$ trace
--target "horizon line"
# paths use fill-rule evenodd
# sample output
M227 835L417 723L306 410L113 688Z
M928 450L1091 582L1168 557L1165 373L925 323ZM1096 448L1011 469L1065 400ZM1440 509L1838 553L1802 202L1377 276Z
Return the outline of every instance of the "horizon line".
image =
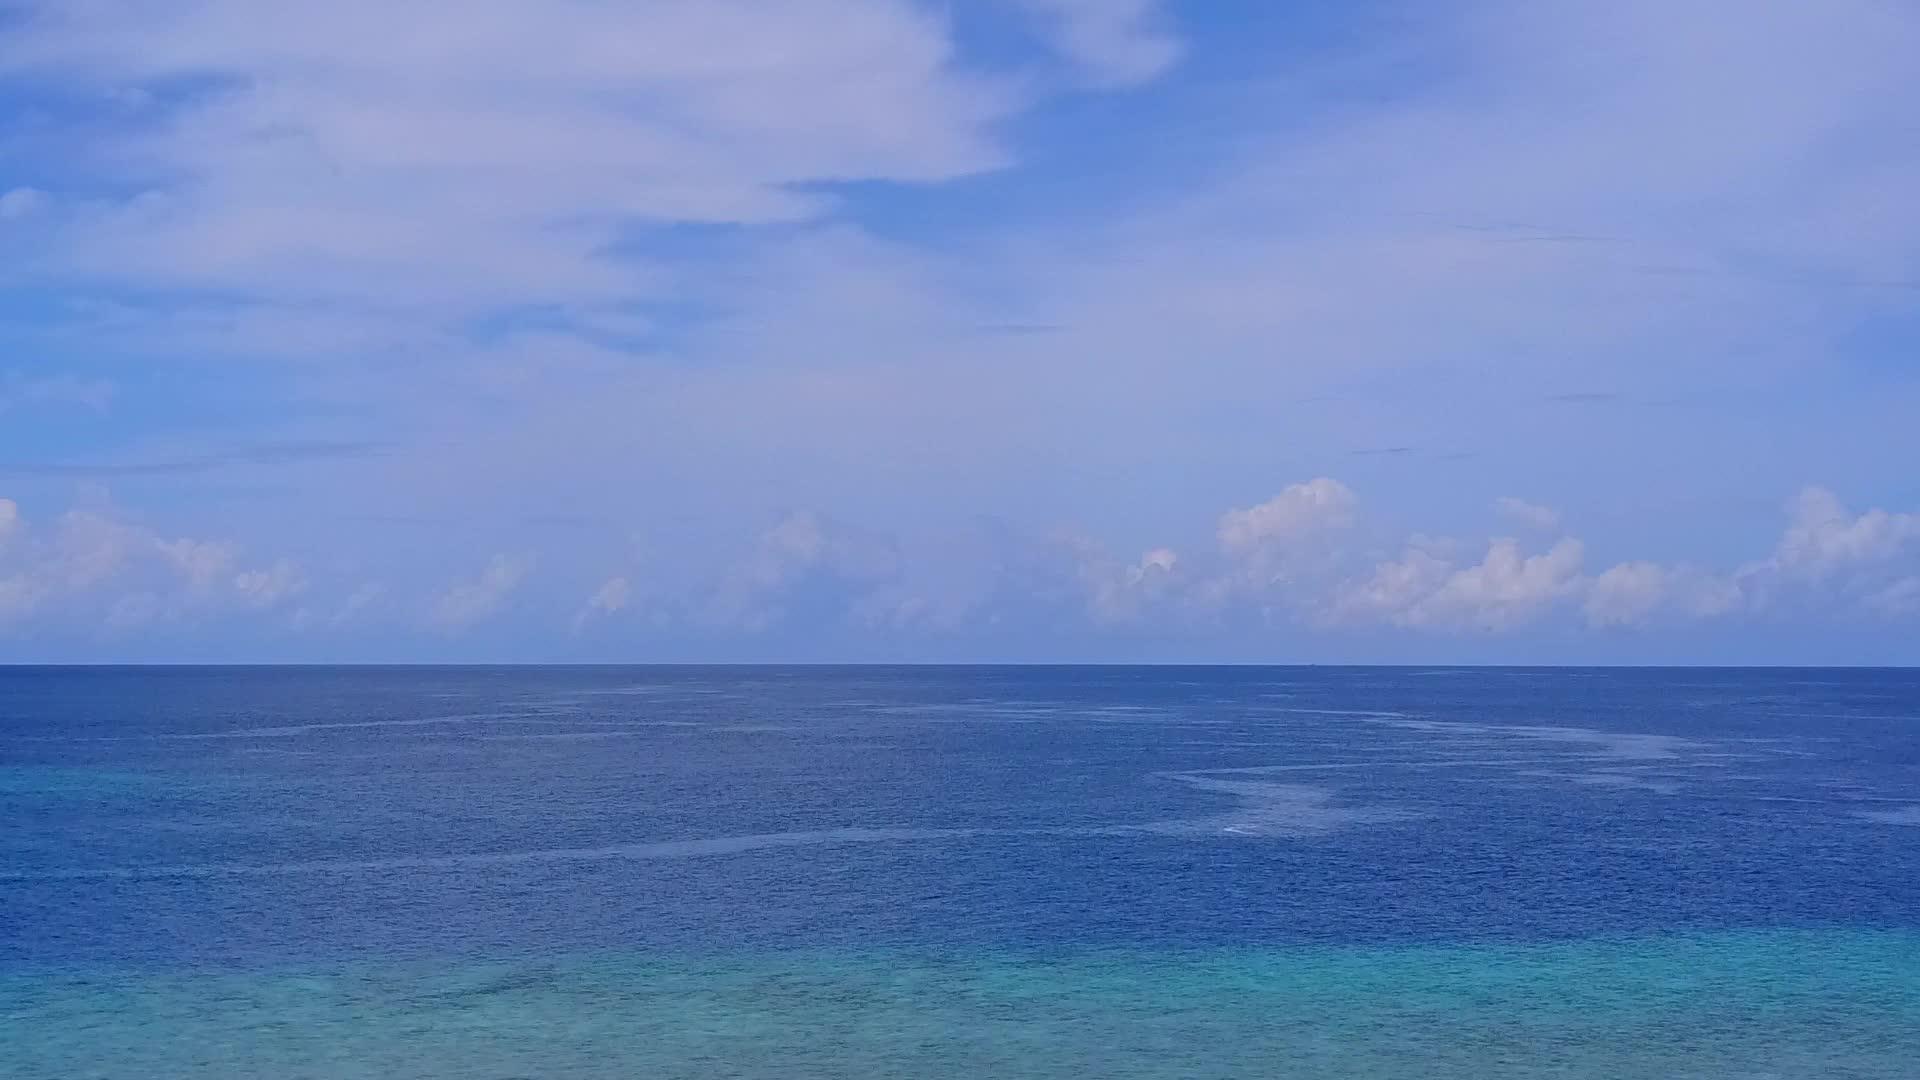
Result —
M144 661L24 662L0 661L0 671L38 669L92 670L109 669L621 669L729 668L746 669L1201 669L1464 671L1557 670L1675 671L1688 670L1920 671L1920 664L1748 663L1689 664L1575 663L1339 663L1267 661L1148 661L1126 662L1102 661L666 661L299 661L272 662Z

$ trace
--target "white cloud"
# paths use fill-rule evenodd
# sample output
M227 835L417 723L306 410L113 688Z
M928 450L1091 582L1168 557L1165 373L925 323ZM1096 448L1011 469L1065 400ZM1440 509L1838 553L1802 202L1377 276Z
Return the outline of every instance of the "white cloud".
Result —
M531 556L502 554L495 554L477 579L456 584L439 597L432 605L431 622L446 632L462 631L496 614L531 571L533 563Z
M1642 561L1615 565L1597 576L1588 589L1584 609L1588 621L1595 626L1626 626L1641 623L1666 601L1671 575L1667 569L1655 563Z
M1121 565L1116 561L1096 556L1083 563L1080 572L1088 594L1088 609L1096 624L1111 625L1135 623L1144 619L1154 605L1168 596L1182 584L1178 569L1180 560L1176 552L1169 548L1162 547L1149 550L1133 563Z
M587 605L590 609L606 614L618 613L628 605L632 590L628 578L616 576L603 583L588 600Z
M37 213L46 205L47 199L45 193L33 188L19 187L0 194L0 221L18 220Z
M1809 486L1790 503L1791 521L1768 565L1782 574L1817 578L1845 570L1889 562L1920 539L1920 515L1874 509L1852 516L1834 492Z
M31 529L13 501L0 499L0 624L39 620L70 627L84 627L91 619L104 628L126 631L156 623L268 609L305 587L305 576L295 562L282 557L263 569L235 570L242 549L235 542L167 536L146 525L124 519L107 508L74 509L56 517L49 526Z
M1252 553L1277 545L1284 545L1347 526L1352 522L1357 501L1352 491L1338 481L1323 477L1291 486L1267 501L1250 508L1231 510L1221 517L1217 530L1218 539L1225 549L1236 554Z
M1678 608L1684 614L1697 618L1714 618L1736 613L1748 600L1736 580L1725 576L1708 573L1687 574L1678 579Z
M204 589L227 571L235 557L234 547L230 544L182 539L156 541L156 547L190 585Z
M1383 620L1402 623L1406 614L1440 589L1455 570L1452 562L1420 546L1410 546L1400 559L1379 563L1368 577L1342 586L1334 595L1328 615L1331 621L1360 623Z
M1010 627L1053 602L1044 595L1056 580L1050 572L1028 577L1035 549L1015 538L974 527L953 533L935 533L895 539L890 545L890 558L878 580L860 583L850 618L856 625L942 635L1000 623Z
M1379 416L1393 446L1489 448L1544 390L1671 381L1722 388L1772 364L1805 365L1859 310L1900 303L1909 290L1860 286L1912 276L1914 141L1894 139L1916 52L1911 15L1900 5L1755 3L1734 26L1710 5L1650 2L1439 5L1380 30L1387 37L1218 94L1219 113L1142 118L1142 138L1168 141L1151 188L1061 183L1074 206L1028 197L989 207L958 248L918 234L890 246L848 229L780 230L734 262L658 251L634 221L788 221L831 214L835 178L942 179L1007 160L993 133L1018 102L966 73L938 13L902 5L574 5L353 3L309 10L232 0L148 5L46 1L37 27L11 27L5 66L78 89L151 84L152 98L105 128L82 125L59 137L101 163L101 185L154 194L123 206L58 204L70 256L99 273L173 284L175 272L296 303L296 310L174 319L142 346L197 355L196 343L365 357L364 341L414 333L414 304L550 303L604 322L631 297L665 295L711 313L669 365L633 364L543 335L476 352L429 330L410 355L448 358L417 387L376 364L321 392L379 404L397 430L435 445L385 481L396 501L565 503L577 489L605 490L630 461L699 462L661 473L656 512L757 484L743 506L894 499L1022 513L1081 473L1226 461L1247 446L1333 447L1357 426L1354 406L1289 404L1392 374L1410 416ZM1144 3L1036 0L1091 70L1148 72L1164 62ZM1615 443L1619 471L1658 505L1715 461ZM474 417L445 402L488 366L516 367L512 406ZM1009 313L1059 328L983 346L953 330ZM1527 446L1548 469L1593 434L1542 429ZM537 365L561 358L597 373L587 389L568 395ZM1159 483L1139 485L1142 521L1179 502ZM187 81L218 93L169 97L178 74L234 77ZM617 235L638 259L597 255ZM1242 490L1260 459L1214 490ZM367 496L344 482L341 511ZM1088 439L1111 424L1129 439Z
M1920 514L1890 512L1877 507L1854 515L1830 489L1808 486L1788 502L1789 522L1770 556L1741 567L1729 581L1739 598L1738 605L1760 610L1862 609L1888 616L1901 614L1905 608L1903 582L1920 570Z
M1868 606L1886 616L1898 618L1920 614L1920 574L1901 578L1888 584L1865 599Z
M1171 549L1162 547L1147 551L1135 566L1129 569L1128 578L1130 583L1139 583L1150 579L1157 575L1171 574L1178 564L1178 554Z
M1425 5L1400 36L1304 65L1234 103L1252 117L1225 163L1201 153L1191 186L1075 232L1037 225L994 251L993 272L1019 281L1021 297L1066 330L1027 346L1051 371L1080 357L1102 380L1133 388L1115 406L1245 420L1222 434L1199 422L1177 429L1158 450L1189 455L1213 438L1245 446L1284 430L1294 446L1336 445L1370 424L1399 421L1378 444L1534 457L1566 465L1591 453L1592 418L1565 425L1539 415L1542 396L1591 385L1707 395L1788 370L1815 380L1865 312L1902 310L1920 249L1920 206L1892 193L1920 186L1920 143L1884 137L1908 124L1900 109L1920 47L1920 20L1910 5L1845 1L1834 11L1772 0L1751 5L1737 30L1713 4L1640 0L1605 4L1548 2ZM1688 455L1715 418L1673 420L1639 411L1635 438L1593 473L1604 484L1643 470L1650 502L1716 481L1728 466L1713 454ZM1439 63L1448 74L1430 81L1407 66L1409 55ZM1260 124L1270 116L1303 105L1299 124Z
M157 539L144 530L92 510L73 510L61 516L45 554L44 569L50 578L71 590L84 590L103 583L120 573L141 550L159 550Z
M1549 532L1557 530L1560 525L1560 515L1555 509L1512 497L1501 497L1495 500L1495 510L1502 518L1538 531Z
M787 221L817 216L827 203L799 189L808 182L866 179L931 182L997 167L1006 159L989 129L1016 105L1006 88L957 69L942 19L904 0L654 0L644 3L555 5L534 0L421 0L400 11L376 0L345 0L322 8L217 0L156 4L117 0L80 4L40 0L12 25L0 71L91 89L140 87L144 104L99 126L76 125L62 136L71 150L119 171L100 180L151 187L136 197L83 214L62 246L77 269L177 284L195 281L281 296L348 296L386 304L406 297L458 302L634 295L649 279L599 255L629 223Z
M1371 576L1339 592L1333 607L1336 617L1351 618L1369 616L1409 628L1468 629L1495 632L1511 630L1543 615L1553 604L1578 590L1584 548L1578 540L1561 540L1543 554L1525 555L1514 539L1496 539L1478 565L1458 567L1425 551L1410 550L1400 560L1379 564Z
M614 576L603 582L587 599L573 620L573 631L578 634L593 618L610 616L620 612L628 606L633 596L633 586L626 576Z
M1864 611L1894 619L1920 611L1920 576L1920 515L1873 510L1854 514L1828 489L1809 486L1788 502L1789 521L1771 556L1726 573L1642 560L1617 564L1586 583L1582 608L1588 624L1598 627L1638 626L1660 618L1712 619L1742 613L1755 617L1785 606L1794 618L1845 616Z
M1863 611L1897 619L1920 610L1920 515L1873 509L1854 515L1830 490L1810 486L1788 502L1789 521L1771 556L1726 573L1642 560L1617 564L1586 583L1582 610L1590 626L1636 626L1663 616L1707 620L1736 614L1761 615L1786 603L1794 617L1842 617Z
M308 583L300 568L289 560L281 559L264 568L244 571L234 576L232 584L235 591L247 606L257 609L273 608L283 601L306 590Z
M811 585L840 589L868 589L895 576L899 570L898 554L889 538L832 525L812 511L793 511L760 535L750 554L731 566L700 607L699 619L709 625L758 632L768 629L788 616L796 593Z
M1510 540L1494 540L1481 564L1455 572L1437 593L1417 604L1410 614L1411 623L1449 623L1495 630L1504 630L1528 621L1576 586L1583 556L1583 546L1578 540L1561 540L1545 553L1523 557L1518 544Z
M1196 573L1191 606L1198 611L1224 616L1249 601L1259 610L1261 619L1272 619L1276 612L1312 602L1311 590L1336 570L1344 555L1334 540L1354 523L1358 501L1352 491L1336 480L1323 477L1286 487L1278 495L1253 507L1229 510L1219 518L1214 532L1225 561L1211 574Z
M1599 625L1632 625L1650 621L1657 616L1675 616L1696 620L1715 619L1739 613L1752 607L1752 600L1738 577L1690 566L1635 562L1610 568L1609 572L1626 567L1606 588L1612 592L1597 603L1586 606L1589 621ZM1599 589L1608 574L1594 580L1590 589ZM1658 583L1652 581L1657 571Z
M761 532L737 559L680 564L644 577L631 568L604 579L571 611L573 628L631 610L645 595L648 619L622 619L620 632L649 634L700 629L734 637L775 632L876 642L954 640L1034 640L1033 635L1151 635L1205 642L1217 633L1357 631L1394 627L1432 634L1499 634L1545 625L1561 630L1683 626L1689 620L1717 619L1724 628L1786 618L1803 627L1873 627L1920 617L1920 546L1909 533L1914 515L1876 510L1854 513L1818 488L1799 497L1771 556L1731 572L1645 559L1624 560L1588 577L1581 540L1566 537L1544 549L1506 538L1482 542L1415 535L1382 560L1380 524L1356 521L1357 498L1343 485L1327 479L1291 486L1274 499L1220 518L1221 544L1183 553L1161 546L1122 558L1088 537L989 530L966 536L872 532L799 511ZM339 628L373 608L387 593L365 571L397 572L350 561L315 583L302 563L288 557L250 558L238 542L171 536L97 505L33 523L12 500L0 500L0 624L17 634L45 628L157 635L215 622L306 631ZM443 592L402 598L426 606L430 627L457 633L517 605L516 632L529 642L566 629L570 603L557 596L524 596L533 559L501 553Z
M1143 82L1161 73L1177 61L1182 53L1181 41L1165 26L1159 0L1016 0L1041 19L1061 53L1081 67L1087 80L1099 85L1123 85Z

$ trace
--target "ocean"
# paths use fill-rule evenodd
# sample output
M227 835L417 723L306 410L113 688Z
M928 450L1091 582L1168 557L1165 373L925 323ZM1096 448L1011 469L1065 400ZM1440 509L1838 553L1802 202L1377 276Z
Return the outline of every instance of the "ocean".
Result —
M1920 1078L1920 672L1907 670L1032 667L310 668L0 668L0 1076L39 1077L801 1077L1854 1078Z

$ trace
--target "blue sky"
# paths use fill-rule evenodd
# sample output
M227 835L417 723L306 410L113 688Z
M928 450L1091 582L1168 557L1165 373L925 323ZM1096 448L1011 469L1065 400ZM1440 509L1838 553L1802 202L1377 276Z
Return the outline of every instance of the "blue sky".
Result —
M1897 2L1180 3L1151 0L485 0L267 5L256 0L0 0L0 660L831 660L1920 663L1920 641L1920 77L1920 8Z

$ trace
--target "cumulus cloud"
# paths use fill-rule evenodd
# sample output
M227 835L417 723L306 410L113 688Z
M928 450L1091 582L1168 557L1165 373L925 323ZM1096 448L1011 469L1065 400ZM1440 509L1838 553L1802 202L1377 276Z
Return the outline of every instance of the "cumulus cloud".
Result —
M1108 559L1092 548L1080 568L1080 576L1088 594L1088 612L1097 625L1122 625L1140 622L1182 585L1179 556L1170 547L1150 549L1130 564Z
M1249 604L1263 620L1312 602L1307 593L1336 570L1344 555L1336 539L1354 524L1359 499L1338 480L1322 477L1289 486L1262 504L1227 511L1217 521L1215 533L1222 559L1217 566L1195 569L1190 607L1224 617Z
M573 620L573 629L578 634L593 618L612 616L624 610L629 604L633 595L633 587L628 577L616 575L606 580L590 595Z
M750 552L727 569L719 583L699 606L699 620L713 627L763 631L786 618L810 587L836 589L869 587L891 575L897 567L897 553L887 538L834 525L810 510L792 511L760 535Z
M525 580L533 565L532 556L502 554L494 555L477 579L454 585L433 602L430 614L431 622L443 631L454 633L466 630L496 614Z
M1668 565L1640 560L1611 566L1586 585L1582 611L1590 627L1638 627L1662 618L1710 619L1733 614L1750 604L1740 582L1734 576L1681 565Z
M1527 555L1515 539L1494 540L1480 564L1463 567L1451 552L1437 549L1431 541L1414 542L1400 559L1379 563L1369 574L1339 586L1325 609L1331 620L1350 623L1378 622L1432 630L1510 630L1551 617L1564 606L1576 606L1587 625L1597 628L1641 627L1661 620L1717 619L1742 614L1757 618L1788 604L1797 617L1844 619L1865 612L1897 619L1920 609L1920 515L1874 509L1854 514L1826 488L1807 488L1790 501L1788 521L1770 556L1727 571L1641 559L1618 563L1589 578L1580 571L1585 547L1576 539L1565 538L1543 553ZM1498 509L1515 520L1537 517L1530 503L1517 508L1502 499Z
M241 610L267 611L300 588L305 579L297 564L284 558L258 570L241 567L241 547L234 542L169 536L100 508L72 509L34 528L13 500L0 499L0 626L41 619L72 626L96 618L106 628L127 629L160 621L219 616Z
M1170 574L1176 569L1179 560L1176 552L1169 548L1162 547L1150 550L1143 554L1139 562L1128 570L1127 580L1131 584L1137 584Z
M235 553L233 545L227 543L200 541L190 539L156 540L156 546L161 553L192 586L204 588L227 572L234 559Z
M1340 587L1333 597L1327 613L1330 621L1356 623L1383 621L1402 622L1405 614L1442 587L1454 570L1453 562L1421 545L1409 545L1400 559L1380 562L1368 576Z
M1560 525L1560 515L1555 509L1513 497L1500 497L1495 502L1496 512L1504 519L1531 529L1546 532L1557 530Z
M1632 625L1643 621L1665 602L1671 574L1666 568L1651 562L1640 561L1615 565L1598 575L1589 587L1583 608L1589 623L1600 626Z
M1229 511L1215 522L1219 545L1182 553L1164 546L1121 557L1086 535L985 532L968 539L864 530L805 511L788 514L754 537L738 557L646 577L633 568L603 579L575 606L523 592L534 561L525 555L495 554L475 576L434 594L399 597L403 611L424 603L429 626L452 635L516 607L529 640L604 619L606 635L701 632L712 642L779 639L773 633L890 645L908 641L1114 640L1136 635L1202 641L1214 634L1400 630L1435 636L1509 634L1531 627L1636 631L1706 619L1870 627L1920 616L1920 544L1912 534L1914 514L1850 509L1820 488L1795 498L1770 556L1727 571L1640 557L1585 573L1586 545L1571 536L1544 546L1510 538L1483 540L1415 535L1382 559L1380 523L1361 518L1357 497L1342 484L1324 478L1284 488L1273 500ZM343 628L388 599L382 585L335 574L317 582L298 559L253 557L236 541L173 536L95 506L35 522L11 500L0 500L0 627L100 627L125 640L189 620L248 620L306 633ZM647 596L649 619L613 619Z
M1358 501L1352 491L1338 481L1323 477L1290 486L1265 502L1249 508L1230 510L1218 521L1217 536L1222 546L1232 554L1248 554L1288 544L1344 527L1352 522Z
M1833 492L1816 486L1805 489L1790 503L1791 522L1766 567L1788 576L1820 578L1858 568L1885 564L1920 542L1920 514L1892 513L1874 508L1854 516Z
M41 570L49 581L74 591L82 591L104 583L119 574L142 549L165 553L159 539L138 527L93 510L72 510L58 518L50 537L41 545Z
M1722 587L1738 598L1733 605L1759 612L1800 612L1847 609L1897 617L1906 610L1907 580L1920 570L1920 514L1871 509L1854 514L1833 491L1818 486L1805 488L1787 503L1788 523L1770 555L1738 568Z
M1401 627L1505 631L1527 623L1578 588L1584 549L1579 540L1562 540L1543 553L1526 556L1515 539L1495 539L1480 562L1463 568L1423 550L1409 550L1401 559L1380 564L1369 577L1340 591L1334 603L1335 614L1342 617L1372 616Z

